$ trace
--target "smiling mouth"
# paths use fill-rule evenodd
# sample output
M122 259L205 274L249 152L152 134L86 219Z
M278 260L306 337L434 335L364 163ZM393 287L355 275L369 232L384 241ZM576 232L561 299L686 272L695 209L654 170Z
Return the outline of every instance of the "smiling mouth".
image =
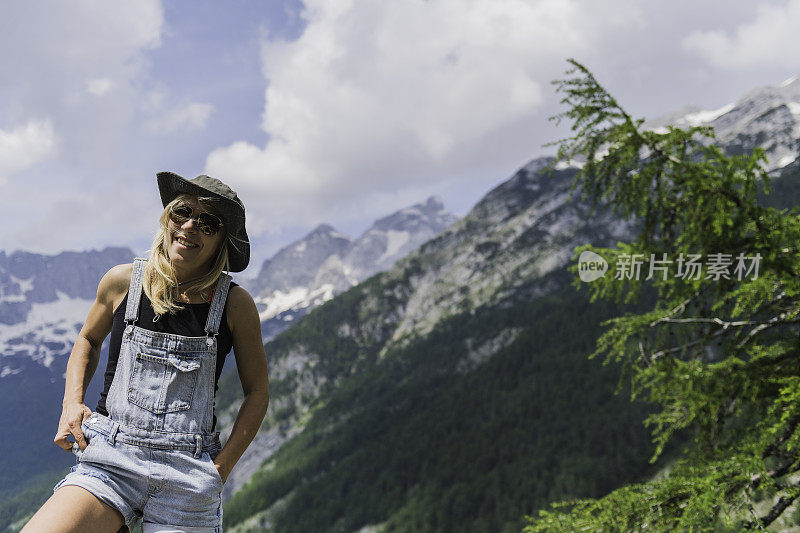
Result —
M195 248L199 246L199 245L191 242L180 236L175 236L174 235L173 240L183 246L190 248Z

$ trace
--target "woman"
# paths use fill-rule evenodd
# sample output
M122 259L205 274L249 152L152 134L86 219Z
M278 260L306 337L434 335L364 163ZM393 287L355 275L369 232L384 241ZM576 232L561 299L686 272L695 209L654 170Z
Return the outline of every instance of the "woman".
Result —
M65 395L55 444L76 454L78 463L55 487L51 497L23 528L23 533L69 531L116 532L141 517L143 531L220 532L222 527L221 489L230 472L258 431L268 406L267 361L261 337L259 317L252 297L242 288L232 283L223 270L242 272L249 261L249 243L245 229L245 209L235 192L218 180L202 175L189 181L169 171L156 175L164 210L149 259L111 268L100 281L96 297L67 363ZM223 361L232 345L245 398L224 448L215 429L214 396ZM84 403L84 393L97 365L101 344L111 331L105 388L94 414Z

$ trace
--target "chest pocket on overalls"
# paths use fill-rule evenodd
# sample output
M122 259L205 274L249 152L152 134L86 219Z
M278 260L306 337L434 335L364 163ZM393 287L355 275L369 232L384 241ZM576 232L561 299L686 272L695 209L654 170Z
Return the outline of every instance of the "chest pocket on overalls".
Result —
M173 354L158 355L143 353L137 353L130 379L128 393L128 401L153 413L160 414L190 409L201 362L197 359L183 358Z

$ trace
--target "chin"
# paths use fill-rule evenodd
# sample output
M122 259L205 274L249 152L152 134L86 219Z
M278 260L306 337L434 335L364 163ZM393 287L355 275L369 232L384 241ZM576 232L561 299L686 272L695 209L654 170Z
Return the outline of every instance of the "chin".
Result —
M184 250L180 250L171 245L169 249L169 259L173 264L185 267L197 267L207 263L212 259L207 257L202 257L202 255L196 252L194 253L190 252L188 253Z
M191 254L184 255L183 250L178 249L178 247L174 245L170 245L169 252L169 257L172 262L179 262L183 263L192 261Z

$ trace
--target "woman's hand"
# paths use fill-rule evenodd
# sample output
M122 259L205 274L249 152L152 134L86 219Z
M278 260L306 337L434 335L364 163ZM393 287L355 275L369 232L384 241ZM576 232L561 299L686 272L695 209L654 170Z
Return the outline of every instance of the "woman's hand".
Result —
M72 447L72 443L66 439L71 433L82 451L88 446L81 427L83 421L91 416L92 412L84 403L71 402L63 404L62 413L59 422L57 433L54 439L54 443L66 451L71 451Z
M229 474L229 472L225 466L215 461L215 463L214 464L222 480L223 484L225 483Z

